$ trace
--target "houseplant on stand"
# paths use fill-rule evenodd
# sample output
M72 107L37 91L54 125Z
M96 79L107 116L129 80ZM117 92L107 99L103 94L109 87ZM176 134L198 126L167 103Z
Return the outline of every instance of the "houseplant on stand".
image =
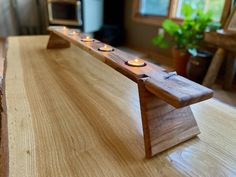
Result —
M194 8L188 4L184 4L182 8L182 12L184 19L180 25L172 20L168 19L165 20L162 25L163 30L164 31L160 30L158 35L153 38L153 44L161 47L162 48L167 48L168 46L172 46L173 56L175 65L175 69L177 73L183 76L187 76L186 71L187 64L191 56L198 56L199 48L200 48L199 44L204 38L204 32L206 31L215 30L219 28L220 24L212 21L212 13L208 12L206 13L199 8ZM171 36L171 40L167 40L165 37L165 32Z

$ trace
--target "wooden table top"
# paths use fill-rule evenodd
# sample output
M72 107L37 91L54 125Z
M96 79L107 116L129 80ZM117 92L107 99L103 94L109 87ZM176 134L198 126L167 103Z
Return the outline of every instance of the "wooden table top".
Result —
M6 107L4 111L5 128L9 130L4 142L8 144L9 160L9 177L54 177L135 176L146 177L153 176L157 177L166 176L236 176L236 110L213 99L191 106L202 133L196 138L186 142L149 160L144 158L144 152L138 96L138 92L136 84L111 68L80 49L73 46L69 49L55 50L46 50L48 36L41 36L37 37L13 37L9 39L9 47L5 80L5 95Z

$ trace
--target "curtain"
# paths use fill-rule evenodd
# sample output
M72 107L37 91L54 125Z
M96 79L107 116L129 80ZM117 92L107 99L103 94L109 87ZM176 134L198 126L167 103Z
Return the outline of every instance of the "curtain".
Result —
M0 37L5 37L9 35L16 35L18 30L17 29L17 24L14 13L13 9L11 7L11 2L7 0L0 0Z
M46 0L0 0L0 36L17 35L26 35L43 34L46 32L47 24L47 15Z

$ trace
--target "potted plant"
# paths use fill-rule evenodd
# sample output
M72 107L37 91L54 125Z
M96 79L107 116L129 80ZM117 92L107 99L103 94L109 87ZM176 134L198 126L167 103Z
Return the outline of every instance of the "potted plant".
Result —
M204 31L216 30L220 27L220 23L214 22L212 20L212 13L210 12L205 13L204 11L199 8L194 8L188 4L184 4L182 8L182 14L184 17L183 23L179 24L169 19L165 20L162 25L163 30L164 31L160 30L158 35L153 38L153 44L158 46L162 48L166 48L169 46L173 46L172 51L175 65L175 69L177 73L183 76L186 76L186 70L187 64L191 56L198 56L199 50L199 44L204 38ZM171 40L167 40L165 37L165 32L171 36Z

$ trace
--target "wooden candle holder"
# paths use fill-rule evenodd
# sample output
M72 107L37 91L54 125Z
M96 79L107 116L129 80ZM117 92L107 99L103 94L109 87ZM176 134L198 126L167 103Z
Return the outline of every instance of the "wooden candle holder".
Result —
M199 134L200 132L193 114L189 105L211 98L213 95L213 91L209 89L180 76L176 75L169 77L169 73L162 68L158 66L146 61L147 66L141 67L133 67L125 64L127 61L135 58L135 56L126 53L118 49L111 52L104 52L97 50L104 45L102 42L95 40L89 43L82 42L81 40L84 36L80 34L73 36L70 35L58 27L50 27L49 30L51 33L47 48L49 49L64 48L70 47L70 43L71 43L86 51L97 58L137 83L139 92L140 103L144 141L146 158L149 158L180 143L185 141Z

